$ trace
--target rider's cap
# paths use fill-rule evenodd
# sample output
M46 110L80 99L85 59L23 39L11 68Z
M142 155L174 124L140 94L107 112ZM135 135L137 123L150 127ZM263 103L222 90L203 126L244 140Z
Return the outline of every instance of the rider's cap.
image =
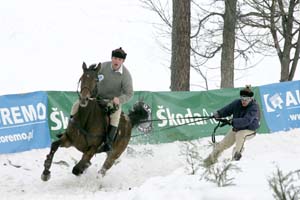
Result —
M112 57L123 58L121 59L126 59L127 54L126 54L124 50L120 47L121 48L116 49L112 51Z
M241 89L240 92L240 96L253 97L254 95L253 91L251 90L251 86L250 85L246 85L245 88Z

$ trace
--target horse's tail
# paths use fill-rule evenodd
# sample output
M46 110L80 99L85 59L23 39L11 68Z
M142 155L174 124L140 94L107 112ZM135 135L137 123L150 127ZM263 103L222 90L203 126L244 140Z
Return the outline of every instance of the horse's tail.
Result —
M147 106L143 101L138 101L138 102L134 104L132 109L130 110L128 115L130 119L132 126L133 127L140 124L145 122L149 117L150 112L148 111Z

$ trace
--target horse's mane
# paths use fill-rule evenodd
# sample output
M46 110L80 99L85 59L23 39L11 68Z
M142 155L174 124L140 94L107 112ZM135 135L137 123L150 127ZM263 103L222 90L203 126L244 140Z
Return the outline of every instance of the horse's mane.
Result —
M97 64L93 63L95 64L91 64L88 68L88 70L94 70L92 71L96 70Z
M87 68L90 69L94 69L97 65L96 64L92 64Z

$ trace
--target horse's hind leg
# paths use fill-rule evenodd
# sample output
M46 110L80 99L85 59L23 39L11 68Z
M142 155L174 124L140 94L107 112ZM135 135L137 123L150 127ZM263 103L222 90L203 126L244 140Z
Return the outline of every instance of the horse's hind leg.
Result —
M60 139L56 141L51 144L51 147L50 152L47 156L45 161L44 162L44 168L43 172L41 176L41 178L43 181L47 181L49 180L51 175L50 168L52 163L53 157L55 153L61 144L61 139Z
M118 158L119 158L126 148L129 142L130 138L130 136L124 136L120 137L117 137L117 138L113 146L113 150L107 153L107 157L104 163L99 172L103 177L106 173L108 169L109 170Z
M117 158L118 159L119 158L123 151L121 152L112 151L108 153L107 152L107 157L102 167L101 166L101 170L99 172L103 177L106 173L108 169L109 170L115 162Z
M90 159L91 161L92 156L95 155L97 148L93 146L94 147L91 147L88 151L83 154L82 158L73 168L72 173L77 176L83 173L91 164Z

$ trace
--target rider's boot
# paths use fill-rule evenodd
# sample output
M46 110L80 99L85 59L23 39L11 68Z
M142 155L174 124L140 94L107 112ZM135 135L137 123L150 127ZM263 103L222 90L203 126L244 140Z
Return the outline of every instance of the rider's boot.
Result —
M241 159L242 155L240 152L235 152L234 157L233 155L233 160L238 161Z
M105 151L111 151L112 149L112 145L116 135L117 129L117 127L110 125L109 124L108 133L106 135L106 143L105 147L106 145Z

